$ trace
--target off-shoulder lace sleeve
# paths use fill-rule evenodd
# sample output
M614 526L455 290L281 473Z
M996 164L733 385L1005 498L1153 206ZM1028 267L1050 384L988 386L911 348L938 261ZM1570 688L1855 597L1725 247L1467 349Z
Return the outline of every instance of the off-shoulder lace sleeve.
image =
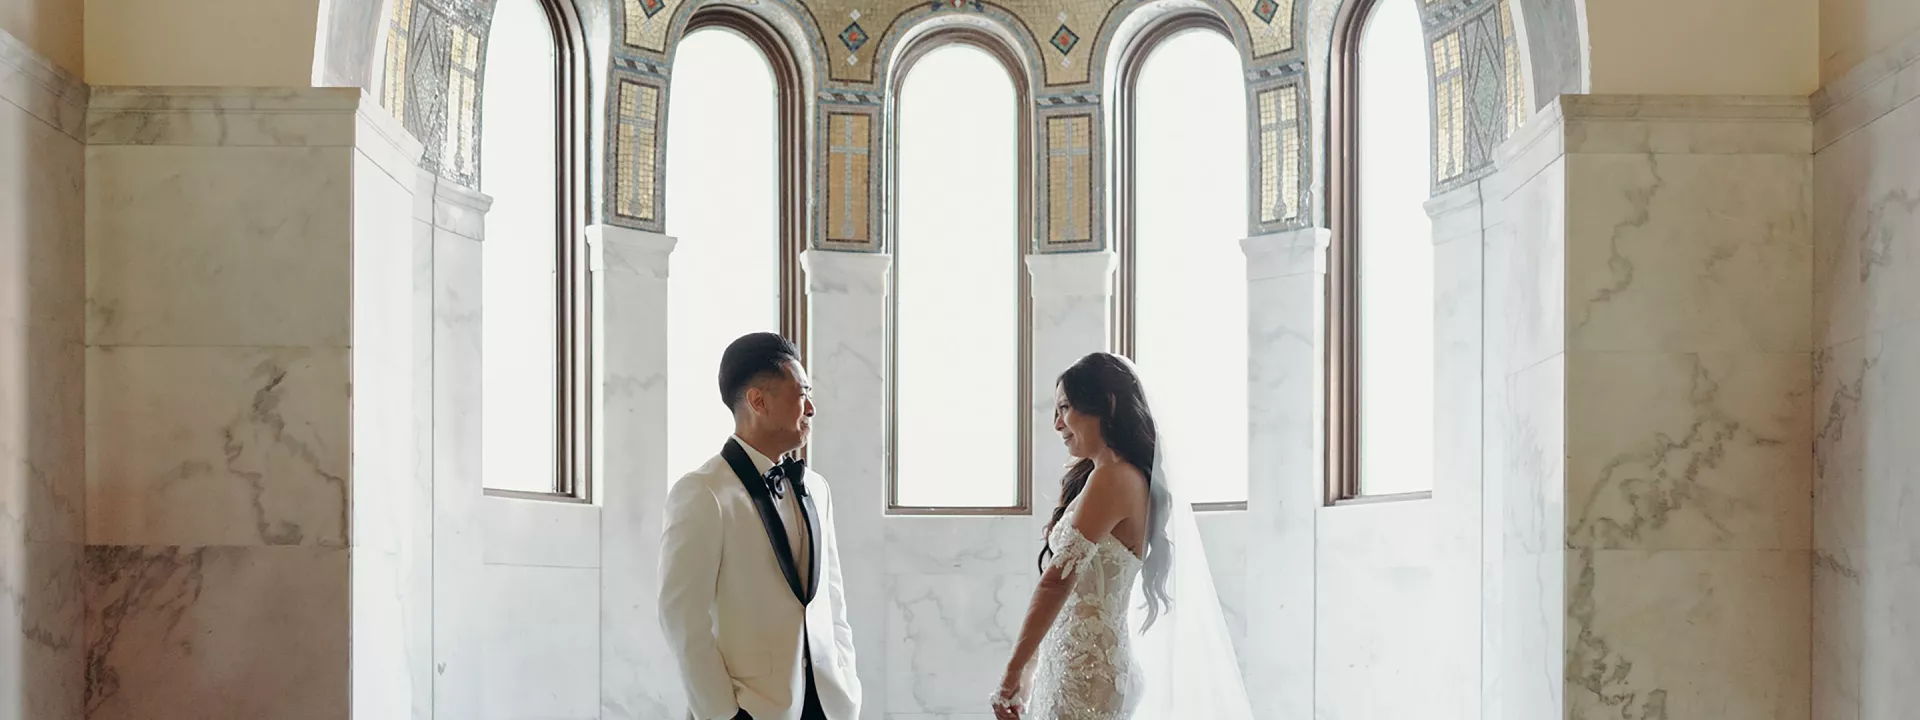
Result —
M1097 545L1088 539L1070 524L1064 524L1055 532L1060 541L1061 547L1055 548L1055 553L1050 562L1050 567L1059 568L1061 577L1066 578L1091 567L1097 558Z

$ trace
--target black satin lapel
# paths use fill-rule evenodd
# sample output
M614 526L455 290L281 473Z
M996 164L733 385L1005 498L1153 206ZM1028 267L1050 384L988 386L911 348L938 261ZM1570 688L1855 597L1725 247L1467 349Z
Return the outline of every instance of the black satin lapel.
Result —
M803 590L789 539L763 479L756 471L754 464L737 442L730 439L722 452L722 456L749 492L756 506L776 559L795 597L805 603L808 596Z
M808 530L808 537L811 551L809 556L810 562L810 581L807 586L805 595L802 599L803 604L810 603L817 593L824 559L821 554L821 544L818 525L814 518L818 516L811 493L802 498L802 514Z

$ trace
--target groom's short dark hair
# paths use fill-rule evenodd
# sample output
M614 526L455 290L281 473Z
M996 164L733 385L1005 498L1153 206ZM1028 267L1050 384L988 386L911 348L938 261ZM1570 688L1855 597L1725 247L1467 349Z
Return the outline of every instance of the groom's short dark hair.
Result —
M721 398L730 411L734 409L744 396L750 386L765 376L783 374L787 362L800 363L799 349L790 341L777 333L759 332L745 335L732 342L724 351L720 363L718 378Z

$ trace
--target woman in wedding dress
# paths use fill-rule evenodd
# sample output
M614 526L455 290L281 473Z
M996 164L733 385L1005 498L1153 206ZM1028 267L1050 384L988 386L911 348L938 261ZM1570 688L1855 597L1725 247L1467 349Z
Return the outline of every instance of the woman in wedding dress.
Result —
M1251 720L1241 675L1188 505L1175 501L1166 476L1157 430L1141 380L1129 360L1111 354L1094 352L1061 373L1056 390L1054 426L1074 459L1062 480L1061 496L1048 524L1039 563L1042 573L999 691L991 699L998 720L1156 720L1199 716L1217 720ZM1181 613L1174 617L1171 580L1181 596ZM1185 547L1176 566L1174 547Z

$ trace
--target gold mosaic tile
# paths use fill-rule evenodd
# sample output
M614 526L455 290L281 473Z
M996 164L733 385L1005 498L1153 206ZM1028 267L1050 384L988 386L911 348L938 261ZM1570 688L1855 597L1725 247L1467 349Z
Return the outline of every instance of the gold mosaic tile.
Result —
M1500 0L1499 9L1503 49L1503 66L1505 77L1504 93L1507 111L1506 124L1506 135L1510 136L1530 117L1531 109L1526 93L1515 28L1508 0Z
M1465 85L1462 71L1462 29L1455 29L1432 42L1433 69L1435 80L1433 95L1434 111L1433 146L1433 170L1435 184L1459 177L1467 170L1465 144L1466 129L1465 110Z
M829 117L829 148L827 174L827 225L825 236L828 241L864 243L871 241L869 194L872 152L872 115L853 113L831 113Z
M1258 58L1285 52L1293 48L1293 38L1294 0L1273 0L1271 5L1263 5L1262 0L1234 0L1251 35L1253 57ZM1270 13L1270 22L1261 16Z
M1053 116L1047 119L1046 159L1048 199L1048 243L1086 242L1092 240L1093 178L1091 147L1092 115Z
M625 44L632 47L664 53L669 26L678 7L683 0L623 0L625 15Z
M1300 192L1301 142L1298 92L1293 84L1259 92L1255 98L1258 115L1260 224L1281 223L1297 219L1300 214Z
M477 34L466 28L455 26L451 29L451 41L449 51L448 90L446 97L447 123L443 151L443 169L457 178L477 178L477 76L480 52L480 40Z
M404 122L406 118L405 105L406 78L412 13L414 0L395 0L395 13L390 23L381 102L394 116Z
M621 80L618 96L618 131L615 150L616 179L615 186L615 213L620 216L645 221L655 220L655 173L659 88L630 80Z

